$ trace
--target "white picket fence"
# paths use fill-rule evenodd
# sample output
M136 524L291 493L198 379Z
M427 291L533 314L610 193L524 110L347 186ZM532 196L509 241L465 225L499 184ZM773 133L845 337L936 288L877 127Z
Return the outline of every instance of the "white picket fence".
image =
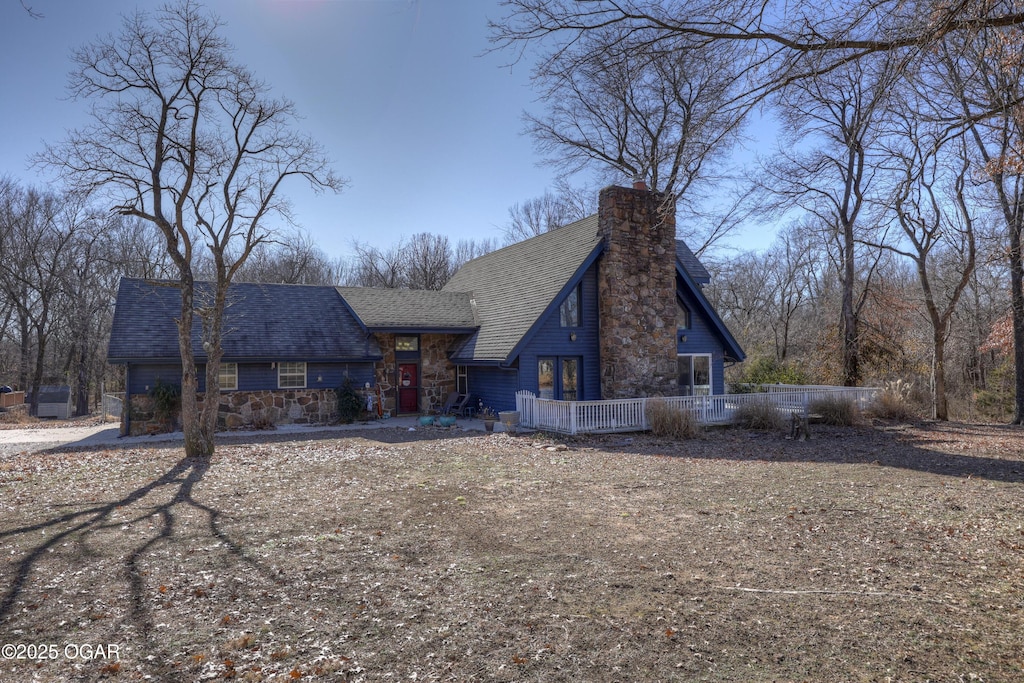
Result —
M756 393L624 399L593 401L563 401L537 398L531 391L521 391L516 393L516 403L520 416L520 425L528 428L566 434L611 433L647 430L647 400L663 401L672 407L692 413L701 425L721 425L731 423L738 408L746 403L769 402L787 417L794 412L807 416L811 404L821 399L836 398L852 400L861 408L866 407L880 390L876 388L859 388L824 386L762 385Z

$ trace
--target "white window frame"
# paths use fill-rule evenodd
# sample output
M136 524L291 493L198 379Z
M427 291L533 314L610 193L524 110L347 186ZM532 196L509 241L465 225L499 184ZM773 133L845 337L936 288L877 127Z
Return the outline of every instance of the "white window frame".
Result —
M299 389L306 388L307 382L307 366L306 362L278 362L278 389ZM301 373L301 384L293 382L297 382ZM286 378L288 383L286 384Z
M692 392L690 395L712 395L714 390L713 369L714 367L712 354L706 353L679 353L676 358L685 357L691 357L690 368L690 380L689 385ZM700 385L694 384L694 365L693 358L702 357L707 358L708 364L708 383ZM698 391L699 387L703 391Z
M225 363L221 362L219 372L219 385L221 390L238 390L238 367L237 363Z

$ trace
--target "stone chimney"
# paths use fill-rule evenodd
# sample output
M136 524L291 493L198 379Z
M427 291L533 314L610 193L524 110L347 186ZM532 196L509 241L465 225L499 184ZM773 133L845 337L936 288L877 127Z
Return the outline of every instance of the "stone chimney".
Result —
M674 207L665 208L663 195L639 187L629 188L613 186L600 191L598 215L600 234L606 245L599 263L598 288L599 292L601 376L602 398L607 399L676 394L677 390L675 231Z

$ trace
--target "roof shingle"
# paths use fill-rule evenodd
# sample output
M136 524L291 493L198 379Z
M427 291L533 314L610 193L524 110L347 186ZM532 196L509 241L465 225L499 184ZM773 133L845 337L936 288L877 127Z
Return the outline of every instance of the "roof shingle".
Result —
M337 290L365 325L372 330L395 329L447 330L465 332L478 327L471 301L471 295L467 292L351 287L338 287Z
M269 284L235 283L229 288L222 346L225 362L250 359L355 361L378 358L380 353L334 287ZM181 296L178 282L123 278L120 283L107 357L112 363L138 360L180 360L176 320L180 316ZM192 346L197 360L202 361L207 357L202 347L200 322L197 318L192 329ZM210 283L196 283L196 304L213 289Z
M455 359L507 361L517 345L578 270L601 245L598 235L598 221L595 215L482 256L465 264L443 288L443 292L472 292L480 327L456 352Z

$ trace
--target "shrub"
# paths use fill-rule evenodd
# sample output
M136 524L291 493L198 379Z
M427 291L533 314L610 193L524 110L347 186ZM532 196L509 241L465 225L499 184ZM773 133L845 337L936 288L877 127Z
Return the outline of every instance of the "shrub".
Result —
M171 422L175 416L179 413L181 405L181 390L179 385L165 383L158 377L148 392L148 396L152 399L155 418L164 422Z
M780 430L784 425L784 420L777 407L765 396L759 400L742 403L736 410L733 416L733 420L737 425L745 428L765 431Z
M364 404L362 398L356 390L352 383L351 378L346 377L342 386L336 390L337 395L339 422L347 424L354 422L360 415Z
M850 426L859 422L860 416L859 410L854 401L848 398L836 397L827 397L810 402L809 412L821 415L825 424L836 426Z
M18 404L5 409L0 409L0 423L9 424L26 424L40 422L39 418L29 415L29 404Z
M877 396L872 404L870 412L877 418L905 421L916 417L912 399L913 389L913 384L899 380L889 382Z
M1006 359L988 374L985 388L977 390L973 396L975 407L982 416L989 420L1002 421L1010 419L1014 412L1014 367L1012 359Z
M276 430L276 424L273 416L270 411L258 410L252 414L252 428L255 430Z
M689 411L669 405L666 401L659 399L650 399L646 405L646 415L649 427L653 434L660 437L667 437L677 439L688 439L696 437L701 431L696 417Z
M748 393L757 389L751 385L768 384L808 384L808 376L797 367L786 363L781 363L773 358L761 358L745 363L742 373L730 386L730 393Z

